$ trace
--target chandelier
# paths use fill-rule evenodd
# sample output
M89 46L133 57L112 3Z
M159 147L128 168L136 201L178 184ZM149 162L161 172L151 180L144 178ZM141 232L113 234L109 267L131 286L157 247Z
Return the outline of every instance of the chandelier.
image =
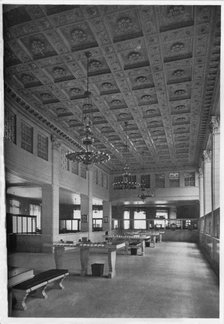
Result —
M114 190L115 189L119 189L123 190L128 189L134 189L140 185L135 181L134 177L136 176L132 176L130 172L129 173L129 168L126 161L125 163L124 170L123 174L116 179L113 183ZM126 136L126 153L128 152L127 137L128 139L127 132L127 128L128 124L129 123L125 122Z
M140 189L140 193L139 191L138 198L139 198L144 201L145 201L146 198L153 197L155 196L155 193L153 189L147 188L145 186L144 180L141 184Z
M148 175L147 174L146 170L144 170L145 168L145 161L146 163L145 156L145 152L143 151L141 155L142 156L143 166L143 174L141 177L141 183L139 193L137 197L141 199L143 202L147 199L145 198L150 198L155 196L155 192L153 189L149 188L150 186L150 176ZM148 159L147 160L148 162Z
M105 152L102 152L93 150L92 146L94 142L93 134L91 129L92 125L92 122L90 117L90 113L92 109L91 94L89 90L89 78L88 80L89 72L89 60L91 56L91 52L85 52L86 57L87 61L87 84L86 88L87 88L84 94L85 101L83 105L83 118L84 126L82 142L85 148L84 150L76 152L74 152L66 154L66 158L72 161L81 162L85 165L98 164L105 162L107 162L110 158L109 154Z

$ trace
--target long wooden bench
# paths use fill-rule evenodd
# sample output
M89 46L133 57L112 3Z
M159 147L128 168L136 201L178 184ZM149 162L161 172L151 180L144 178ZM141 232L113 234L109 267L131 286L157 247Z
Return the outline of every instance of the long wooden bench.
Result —
M25 310L27 309L26 303L26 299L29 294L32 294L32 296L43 298L47 298L47 293L46 295L45 288L46 290L48 284L53 283L57 286L57 288L63 289L64 288L62 284L62 283L66 276L70 275L69 274L68 270L62 269L51 269L40 273L36 275L32 278L22 282L17 285L13 287L13 293L15 297L17 302L14 309Z

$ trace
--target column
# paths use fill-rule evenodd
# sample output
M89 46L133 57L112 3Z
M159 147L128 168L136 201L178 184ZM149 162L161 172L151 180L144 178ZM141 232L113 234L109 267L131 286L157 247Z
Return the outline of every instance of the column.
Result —
M109 201L103 201L103 231L107 231L110 232L112 227L112 211L111 202Z
M203 217L204 215L204 182L203 169L201 168L199 168L199 194L200 210L200 217Z
M59 182L60 160L60 154L61 144L59 140L53 137L52 142L52 179L51 184L44 184L42 187L42 252L53 252L53 245L52 247L53 242L57 240L59 233Z
M204 164L204 205L204 215L205 215L210 212L211 212L212 208L211 187L211 151L209 150L204 150L203 154Z
M88 196L81 194L81 231L88 232L88 239L91 240L92 240L92 185L93 171L91 166L88 166L87 172L88 192Z
M88 221L89 205L89 199L87 195L82 194L80 195L81 201L81 231L84 232L88 232Z
M220 127L218 118L216 116L212 116L211 121L212 141L212 186L213 210L217 209L220 205Z
M92 166L88 166L87 170L88 184L88 196L89 200L88 209L88 239L91 240L92 240L92 207L92 193L93 175L93 168Z

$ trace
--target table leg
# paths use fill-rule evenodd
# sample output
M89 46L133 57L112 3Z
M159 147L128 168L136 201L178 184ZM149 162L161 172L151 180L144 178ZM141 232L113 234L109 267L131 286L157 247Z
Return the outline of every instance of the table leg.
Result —
M159 242L162 242L162 234L160 232L159 237Z
M116 261L116 250L109 250L108 253L108 264L109 272L108 277L112 279L113 278L115 277L116 273L115 269Z
M64 247L59 246L55 246L54 249L54 256L56 267L56 269L63 269L63 265L64 253Z
M87 275L88 271L89 254L89 247L80 247L80 253L81 269L81 276L83 276Z

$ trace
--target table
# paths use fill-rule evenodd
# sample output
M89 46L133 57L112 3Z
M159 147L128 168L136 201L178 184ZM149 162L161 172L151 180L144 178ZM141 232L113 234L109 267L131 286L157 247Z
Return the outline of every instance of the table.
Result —
M33 269L28 269L24 268L14 267L9 266L8 269L8 315L11 316L12 310L12 287L22 282L32 278L34 277L34 273Z
M138 242L139 240L141 244L140 249L141 247L141 255L144 256L145 254L145 241L149 240L150 239L150 235L138 235L140 234L127 235L123 234L125 235L114 234L116 235L105 235L105 239L106 237L109 241L113 242L113 240L123 240L129 244L126 244L126 250L128 253L128 247L131 241L132 242L136 241Z
M162 242L162 234L166 233L163 231L164 232L160 231L156 231L150 230L146 232L152 237L154 243L158 242L157 241L157 239L158 237L158 241L161 242Z
M56 267L58 269L63 269L63 261L64 257L65 247L78 247L80 250L81 276L86 276L87 274L89 259L89 254L91 249L95 249L99 248L104 249L107 251L108 255L108 267L109 269L108 278L114 278L116 274L115 268L116 264L116 251L120 249L125 247L125 242L105 242L107 243L101 242L98 243L90 242L64 243L59 242L55 242L53 245L54 249L54 255Z

